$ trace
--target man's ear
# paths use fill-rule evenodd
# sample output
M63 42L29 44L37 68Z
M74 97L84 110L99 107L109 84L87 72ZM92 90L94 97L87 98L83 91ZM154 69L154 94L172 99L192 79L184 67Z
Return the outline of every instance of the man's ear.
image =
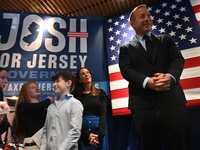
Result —
M134 21L130 21L130 24L133 28L134 26Z

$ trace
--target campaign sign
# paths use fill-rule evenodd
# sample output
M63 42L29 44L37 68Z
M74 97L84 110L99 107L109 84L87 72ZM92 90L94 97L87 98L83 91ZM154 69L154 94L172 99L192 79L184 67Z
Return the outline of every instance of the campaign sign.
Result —
M28 81L36 81L40 88L43 96L47 96L54 95L53 88L53 83L51 80L51 76L62 70L69 71L75 74L80 67L88 67L92 72L93 78L97 87L104 89L108 94L108 77L105 46L103 36L103 30L104 18L78 17L71 17L59 16L36 13L30 13L11 11L0 11L0 67L6 68L9 72L8 96L17 96L23 84Z

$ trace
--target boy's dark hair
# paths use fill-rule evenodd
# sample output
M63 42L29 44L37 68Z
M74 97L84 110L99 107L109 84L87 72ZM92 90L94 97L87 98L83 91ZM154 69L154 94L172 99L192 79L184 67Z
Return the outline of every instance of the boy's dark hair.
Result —
M71 72L67 71L61 71L59 72L55 75L51 77L51 78L54 83L57 79L58 81L59 76L60 77L65 81L71 80L72 82L71 89L74 87L75 83L75 77Z

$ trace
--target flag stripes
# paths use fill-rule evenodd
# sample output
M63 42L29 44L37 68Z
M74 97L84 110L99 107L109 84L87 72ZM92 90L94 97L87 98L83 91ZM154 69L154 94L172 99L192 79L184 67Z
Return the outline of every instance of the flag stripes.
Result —
M84 38L88 38L88 32L68 32L68 37L77 37Z

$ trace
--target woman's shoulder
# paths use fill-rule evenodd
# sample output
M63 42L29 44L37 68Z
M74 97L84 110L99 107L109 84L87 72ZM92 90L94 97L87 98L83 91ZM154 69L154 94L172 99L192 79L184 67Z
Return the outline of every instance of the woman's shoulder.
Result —
M27 102L22 102L18 104L18 108L19 107L26 105L29 105L29 103Z
M105 90L101 89L99 89L100 93L101 94L105 94L106 96L106 94Z

